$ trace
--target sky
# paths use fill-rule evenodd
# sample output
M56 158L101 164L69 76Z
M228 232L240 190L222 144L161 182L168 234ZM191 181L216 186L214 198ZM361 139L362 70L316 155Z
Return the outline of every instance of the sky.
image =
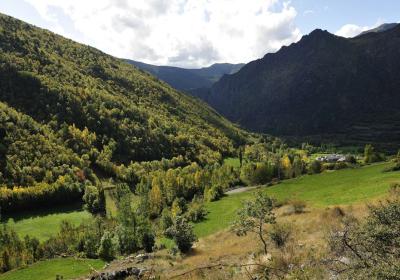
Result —
M400 1L395 0L237 0L84 0L0 0L0 12L12 16L79 42L90 45L116 57L131 59L158 65L168 65L192 68L198 68L221 62L244 63L263 57L266 53L275 52L283 46L296 42L316 28L324 29L339 36L352 37L365 30L373 28L383 23L400 22Z

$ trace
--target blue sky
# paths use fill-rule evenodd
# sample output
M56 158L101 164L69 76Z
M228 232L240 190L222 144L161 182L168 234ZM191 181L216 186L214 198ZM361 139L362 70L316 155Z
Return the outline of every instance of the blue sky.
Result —
M277 51L280 47L297 41L304 35L316 28L326 29L332 33L346 37L352 37L365 30L386 22L399 22L400 1L390 0L373 1L369 0L294 0L290 1L274 0L100 0L93 1L74 0L1 0L0 5L0 12L10 15L77 41L96 47L114 56L128 58L161 65L173 65L187 67L197 67L206 66L216 62L246 62L262 57L265 53Z
M307 0L292 0L292 4L299 12L296 22L300 28L304 33L308 33L312 30L318 27L334 33L346 24L355 24L359 26L371 26L378 22L400 22L400 1L392 0ZM312 11L311 13L307 13L307 11Z

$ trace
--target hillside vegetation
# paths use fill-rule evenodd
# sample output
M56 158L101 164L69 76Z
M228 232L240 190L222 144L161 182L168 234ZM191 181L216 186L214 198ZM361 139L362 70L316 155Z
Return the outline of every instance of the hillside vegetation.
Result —
M98 186L97 177L118 177L135 184L135 173L126 170L132 162L140 162L178 159L180 165L188 165L195 161L201 165L213 164L234 151L234 146L245 141L245 134L201 102L178 92L149 75L132 67L123 61L112 57L92 48L75 42L4 15L0 15L0 163L1 170L0 182L3 186L0 192L2 211L51 204L73 201L82 196L83 190L88 184Z

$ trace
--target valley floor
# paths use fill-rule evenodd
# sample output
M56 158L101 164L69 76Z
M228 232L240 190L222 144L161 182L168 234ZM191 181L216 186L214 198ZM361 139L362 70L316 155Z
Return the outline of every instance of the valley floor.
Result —
M292 252L305 252L302 254L322 254L326 245L324 239L327 229L337 223L337 218L333 209L337 206L341 207L346 214L351 213L358 217L364 216L366 207L364 203L376 201L383 198L387 193L390 183L399 182L400 176L399 172L383 172L391 163L381 163L354 169L349 169L327 172L318 175L304 176L296 179L288 180L271 187L262 187L269 195L281 201L298 200L304 201L307 205L305 213L299 214L288 214L287 204L277 210L278 222L290 225L293 230L293 242L285 254L288 259L294 256L298 259L305 259L305 255L296 255ZM205 221L195 224L195 231L199 239L191 253L187 257L172 256L165 250L155 253L152 258L144 262L142 266L155 271L166 279L177 276L177 279L219 279L233 278L241 268L231 266L247 264L254 262L254 252L258 252L260 245L254 236L238 237L228 230L244 200L251 198L252 194L256 189L251 188L247 191L236 193L226 196L219 201L207 203L206 206L209 213ZM53 221L57 216L53 214L40 217L19 220L15 221L15 228L21 234L32 233L38 237L43 237L52 233ZM46 262L42 262L31 267L0 276L0 280L27 279L35 280L44 279L39 272ZM62 265L57 272L57 266L53 266L50 262L62 262L62 260L50 260L48 265L56 269L48 272L53 274L53 279L56 274L64 275L64 280L90 272L90 266L86 264L86 269L79 270L82 274L72 274L71 265ZM230 265L213 271L213 278L208 278L207 272L200 270L178 277L178 275L199 267L219 264ZM76 221L86 216L81 212L70 212L71 218ZM119 267L122 263L118 261L112 266ZM46 221L50 221L49 226L45 227ZM97 268L101 267L100 263L96 263ZM126 266L130 262L122 262ZM83 265L88 261L82 261ZM29 274L29 278L24 277Z

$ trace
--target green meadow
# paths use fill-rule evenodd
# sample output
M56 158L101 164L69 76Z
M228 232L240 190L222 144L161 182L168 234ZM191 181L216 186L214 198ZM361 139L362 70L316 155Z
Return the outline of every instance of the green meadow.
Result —
M359 168L330 171L315 175L307 175L297 178L284 181L277 185L270 187L265 187L264 190L272 197L280 201L291 200L300 200L306 202L308 207L320 208L335 205L345 205L363 202L384 196L387 193L390 183L396 182L400 182L400 173L396 172L383 172L384 169L391 165L388 163L380 163ZM209 213L205 221L195 224L195 231L198 237L203 237L229 227L236 215L237 210L241 207L243 201L250 198L255 190L246 192L234 194L225 197L218 201L207 203L206 206Z
M66 258L59 258L45 261L41 261L27 267L12 271L10 271L4 274L0 274L0 280L55 280L57 275L62 276L64 280L73 279L82 275L89 274L93 269L97 270L103 267L105 263L101 260L82 259Z
M22 237L26 235L37 238L41 241L45 241L50 237L58 232L61 221L64 220L68 221L75 225L79 225L83 221L91 217L90 213L81 209L81 207L75 206L67 207L54 209L53 211L36 211L24 214L17 215L11 218L5 217L3 219L3 223L5 223L12 228Z

